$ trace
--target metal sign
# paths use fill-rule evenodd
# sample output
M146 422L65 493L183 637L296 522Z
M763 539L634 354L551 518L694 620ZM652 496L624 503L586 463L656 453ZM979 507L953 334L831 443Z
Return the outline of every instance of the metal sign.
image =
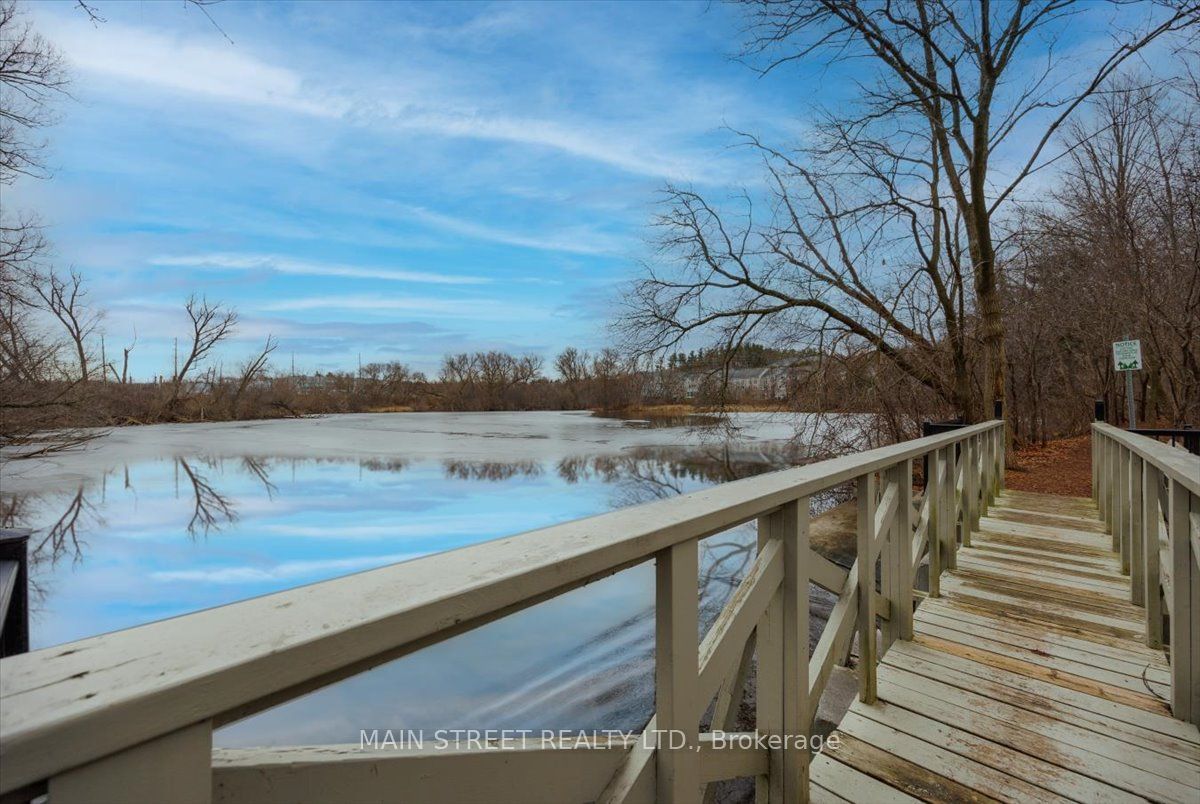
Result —
M1112 343L1114 364L1117 371L1136 371L1142 369L1142 356L1140 340L1126 340Z

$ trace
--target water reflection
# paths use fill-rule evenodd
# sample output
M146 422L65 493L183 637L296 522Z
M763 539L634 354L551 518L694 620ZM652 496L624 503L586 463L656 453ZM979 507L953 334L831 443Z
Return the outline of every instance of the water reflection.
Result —
M803 454L783 444L744 447L727 444L708 448L638 447L611 454L569 454L546 460L285 459L266 457L175 457L115 467L67 492L33 494L3 499L2 524L36 528L31 544L33 644L43 647L618 508L665 498L800 462ZM653 567L642 565L220 731L220 744L287 744L356 741L359 728L639 728L653 708ZM701 542L701 622L707 629L754 556L754 531L749 525Z

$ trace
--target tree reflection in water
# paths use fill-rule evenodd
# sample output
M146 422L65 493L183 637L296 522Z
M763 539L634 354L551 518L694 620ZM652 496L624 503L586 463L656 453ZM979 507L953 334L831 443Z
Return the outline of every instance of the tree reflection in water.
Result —
M787 445L736 447L728 444L706 448L642 447L615 454L570 456L554 462L445 460L441 465L444 478L459 481L496 483L554 475L568 484L602 483L613 488L610 507L614 509L678 496L699 483L707 485L737 480L803 462L804 453ZM192 541L202 540L238 521L237 500L221 488L222 480L254 479L271 502L282 496L271 476L290 466L294 478L296 464L357 463L360 472L400 474L411 466L405 458L324 459L275 459L251 456L224 458L176 456L173 460L176 499L186 501L188 518L183 530ZM79 565L87 556L87 533L106 524L92 498L98 497L102 508L109 480L116 470L105 473L97 482L77 486L71 492L10 495L0 498L0 526L33 528L30 544L31 576L35 601L43 601L45 590L37 589L36 577L65 559ZM754 557L753 527L727 532L702 542L701 579L703 611L713 616ZM122 488L137 494L128 465L120 468Z

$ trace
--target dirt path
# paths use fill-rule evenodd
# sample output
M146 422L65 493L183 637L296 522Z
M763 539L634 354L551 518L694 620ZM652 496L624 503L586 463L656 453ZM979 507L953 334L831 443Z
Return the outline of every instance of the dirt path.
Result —
M1077 437L1052 441L1043 446L1033 446L1018 450L1006 473L1006 487L1016 490L1084 497L1091 496L1091 455L1090 436L1084 435Z

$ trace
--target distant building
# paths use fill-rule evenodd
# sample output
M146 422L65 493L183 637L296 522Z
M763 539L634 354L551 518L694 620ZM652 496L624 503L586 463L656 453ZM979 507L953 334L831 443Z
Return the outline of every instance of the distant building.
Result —
M792 395L801 382L816 371L820 361L818 357L785 358L764 367L729 369L727 377L727 388L731 397L741 399L761 399L780 400ZM717 389L725 376L724 371L720 368L683 372L681 385L685 398L691 399L704 395L705 389Z

